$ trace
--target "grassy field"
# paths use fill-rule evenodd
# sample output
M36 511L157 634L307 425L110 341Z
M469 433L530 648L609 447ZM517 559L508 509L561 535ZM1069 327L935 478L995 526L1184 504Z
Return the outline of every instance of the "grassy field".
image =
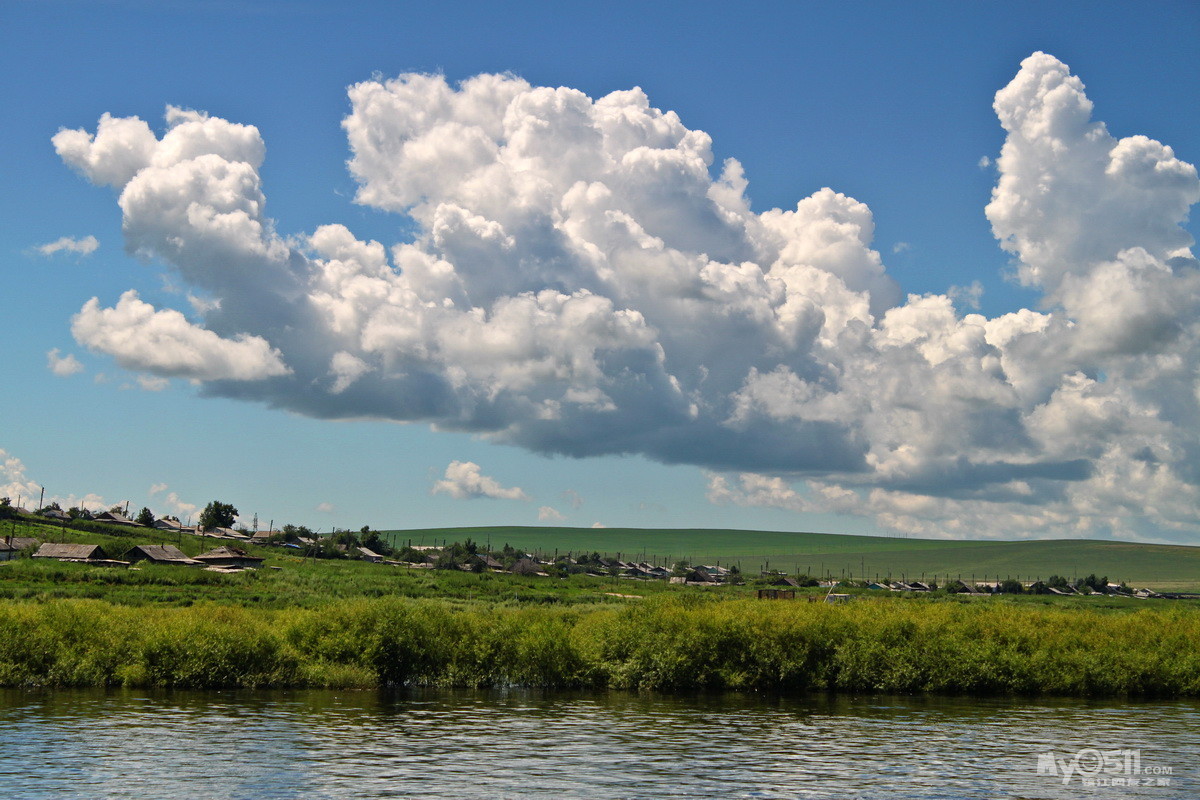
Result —
M789 572L842 577L979 580L1012 577L1027 580L1058 574L1072 578L1094 573L1131 586L1170 591L1200 591L1200 547L1136 544L1082 540L979 542L872 537L828 534L721 530L586 529L538 527L428 529L384 532L395 543L429 544L468 539L500 549L506 543L525 550L547 554L585 551L668 564L683 558L695 563L740 564L746 577L756 576L763 567ZM59 597L107 597L122 602L170 602L223 597L240 604L316 605L325 599L396 594L412 597L558 597L572 602L625 592L630 583L574 577L561 585L544 579L502 575L475 576L400 569L354 561L319 561L301 558L296 550L243 545L266 560L266 570L240 575L217 575L163 566L125 572L81 565L20 561L0 569L0 597L19 598L45 593ZM0 521L0 535L34 536L44 541L99 543L115 557L136 543L171 543L193 556L220 543L203 537L163 533L147 529L83 532L49 525ZM671 590L658 582L636 583L638 595Z
M933 579L957 578L982 580L1012 577L1021 580L1045 579L1055 573L1072 579L1094 573L1133 586L1172 591L1200 591L1200 547L1080 540L976 541L912 539L832 534L725 530L526 527L481 527L387 531L387 535L396 543L432 544L469 538L498 547L507 542L516 547L543 553L592 551L634 559L671 563L682 558L695 563L740 564L744 572L754 575L769 564L771 569L833 577Z
M245 546L266 559L263 569L226 575L175 565L111 567L23 558L0 564L0 686L309 687L369 688L390 685L487 686L516 685L666 690L725 689L768 691L813 690L1092 696L1200 696L1200 606L1195 602L1114 597L916 595L858 589L844 606L815 602L754 600L754 585L703 588L580 574L562 578L407 568L349 560L307 560L291 549ZM1113 545L1091 542L970 543L734 531L661 531L495 528L406 532L393 538L421 543L468 538L546 552L584 549L621 554L626 558L690 558L697 561L770 559L772 567L787 566L786 558L828 554L837 558L924 559L920 564L1007 563L1030 569L1017 547L1035 546L1046 565L1078 557L1086 569L1133 581L1146 569L1186 577L1182 547L1164 549L1184 566L1168 571L1160 547L1131 547L1122 561L1104 562ZM100 543L115 557L137 542L173 542L191 556L214 546L214 540L140 530L80 531L30 522L3 523L0 533L58 541ZM689 552L688 544L702 543L716 552ZM1122 562L1128 570L1104 569Z
M820 689L862 692L1090 696L1200 696L1200 614L1189 604L1143 607L1129 613L925 599L907 602L871 598L847 605L726 599L697 593L659 597L626 606L506 606L397 598L347 600L312 609L277 610L214 605L138 608L93 600L0 603L0 687L131 686L192 688L289 687L371 688L381 686L532 686L681 691L702 690L805 691Z

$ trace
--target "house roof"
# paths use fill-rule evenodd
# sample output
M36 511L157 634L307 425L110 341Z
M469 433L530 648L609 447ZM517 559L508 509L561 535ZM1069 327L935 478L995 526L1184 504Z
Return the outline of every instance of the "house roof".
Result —
M689 572L686 576L689 582L694 582L715 583L719 582L716 576L711 574L705 570L700 568L695 568Z
M100 545L81 544L43 543L35 554L35 557L44 558L75 559L85 560L94 559L104 559L108 556Z
M122 514L116 512L106 511L94 515L93 519L97 521L105 521L123 525L140 526L138 523L126 517Z
M6 537L0 539L0 550L21 550L38 544L40 540L30 537Z
M368 558L378 558L382 559L383 556L365 547L359 546L357 551L362 555Z
M227 546L222 546L196 556L195 559L201 561L215 561L231 559L249 560L261 562L265 559L250 555L245 551L238 548Z
M193 564L197 562L173 545L136 545L124 554L127 560L137 560L138 556L151 561Z
M250 538L246 535L241 533L231 528L223 527L215 527L217 528L208 529L204 532L210 535L221 536L229 538L243 539L244 540Z

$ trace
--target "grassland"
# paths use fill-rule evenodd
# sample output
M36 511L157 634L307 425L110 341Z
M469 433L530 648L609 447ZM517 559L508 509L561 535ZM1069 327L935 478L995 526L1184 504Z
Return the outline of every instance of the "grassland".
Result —
M121 568L25 559L0 564L0 686L306 687L363 688L393 685L478 686L522 685L665 690L726 689L765 691L827 690L1078 696L1200 696L1200 606L1191 601L1144 600L1126 597L911 595L859 590L850 604L753 600L753 586L695 587L579 575L561 578L411 569L356 561L304 559L294 550L246 546L267 560L261 570L226 575L170 565ZM1163 585L1149 570L1162 568L1179 585L1192 586L1190 548L1166 548L1174 562L1169 569L1157 548L1133 547L1122 561L1086 560L1113 545L1089 542L971 543L751 532L493 528L406 532L395 540L467 539L546 552L579 550L723 562L770 558L772 567L800 566L811 556L917 559L925 572L950 572L965 561L1000 573L1008 562L1014 575L1039 568L1071 575L1063 560L1080 559L1080 569L1142 584ZM172 542L192 556L212 546L213 540L140 530L80 531L28 522L4 524L0 533L58 541L100 543L115 557L137 542ZM1002 561L1007 545L1036 546L1043 562ZM710 549L696 553L679 546L690 541Z
M669 563L682 558L695 563L740 564L745 573L755 574L766 566L791 573L874 579L890 577L978 579L1012 577L1021 580L1045 579L1054 573L1071 578L1092 574L1107 575L1110 580L1162 591L1200 591L1200 547L1083 540L962 541L879 537L833 534L700 529L662 529L527 527L479 527L465 528L397 530L384 532L392 541L431 544L468 538L501 546L504 542L542 553L585 551Z
M866 600L849 605L721 599L696 594L665 596L626 606L504 606L390 598L339 602L315 609L267 610L205 604L188 608L134 608L91 599L0 604L0 686L307 687L358 688L404 685L485 687L509 685L650 690L857 691L1076 696L1200 696L1200 614L1185 606L1146 608L1127 613L994 604L918 601L910 603Z

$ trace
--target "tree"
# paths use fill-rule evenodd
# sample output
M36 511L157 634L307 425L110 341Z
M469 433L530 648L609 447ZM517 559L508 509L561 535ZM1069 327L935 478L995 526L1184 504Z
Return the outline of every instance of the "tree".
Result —
M138 514L135 521L140 525L148 527L152 526L155 521L154 515L147 507L143 507Z
M360 534L360 541L362 546L382 555L389 555L393 552L391 546L385 541L378 531L371 530L365 525Z
M1017 580L1009 578L1001 582L999 588L1000 593L1009 594L1020 594L1024 593L1024 586Z
M239 512L236 508L229 504L214 500L207 505L200 515L199 522L202 529L209 530L220 528L231 528Z

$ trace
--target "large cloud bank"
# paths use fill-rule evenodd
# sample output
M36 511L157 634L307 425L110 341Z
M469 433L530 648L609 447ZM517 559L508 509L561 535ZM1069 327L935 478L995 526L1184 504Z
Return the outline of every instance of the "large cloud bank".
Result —
M708 468L712 501L867 514L894 530L943 535L1188 535L1200 530L1200 274L1182 223L1200 194L1196 171L1159 142L1138 136L1117 140L1096 120L1081 82L1051 55L1035 53L993 105L1007 134L988 218L1023 282L1044 292L1045 306L992 318L956 312L950 295L902 296L871 243L874 222L867 205L824 188L787 210L751 211L740 164L713 165L710 137L653 106L638 88L593 100L574 89L535 87L513 76L481 75L454 86L439 76L413 74L351 86L347 132L360 203L412 218L418 235L390 248L334 224L285 239L267 216L259 171L266 149L255 128L172 107L161 138L141 119L104 116L95 133L64 129L53 138L61 158L92 181L118 190L128 251L169 264L208 301L194 317L150 306L129 291L110 309L91 299L73 320L76 340L134 370L195 379L212 395L254 400L315 417L424 421L550 454L630 453Z

